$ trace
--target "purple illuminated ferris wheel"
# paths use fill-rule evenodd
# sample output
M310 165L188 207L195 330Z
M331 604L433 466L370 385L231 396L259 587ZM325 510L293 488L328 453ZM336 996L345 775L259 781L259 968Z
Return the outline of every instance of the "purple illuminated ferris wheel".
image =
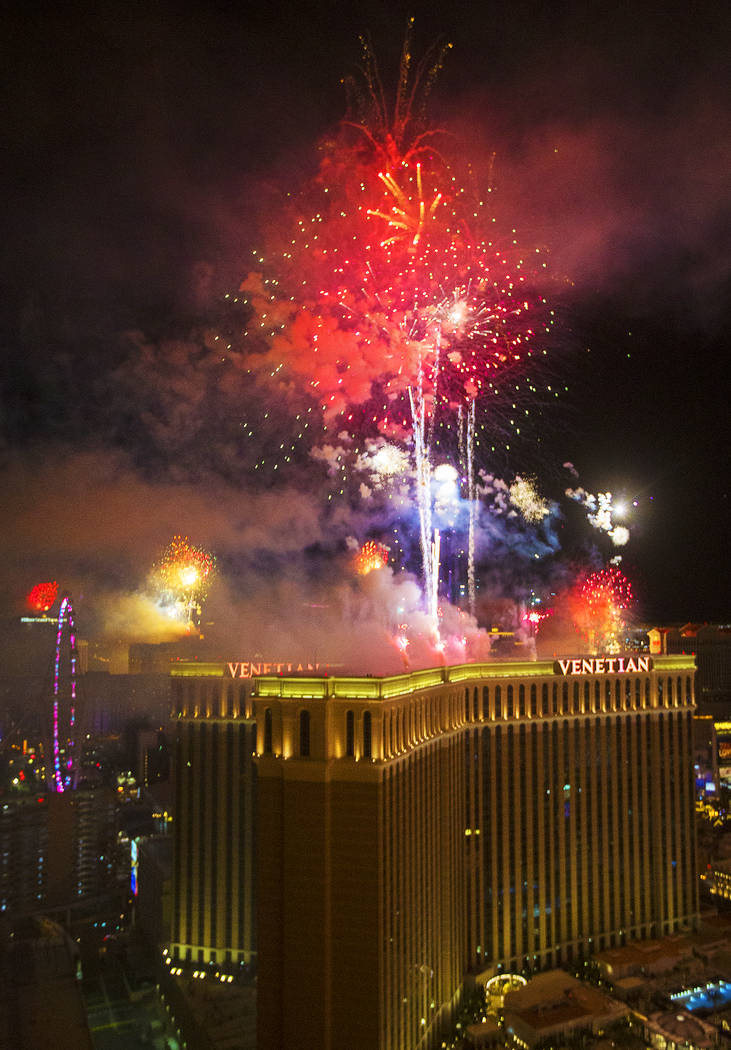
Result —
M79 736L77 723L78 691L77 675L78 665L75 628L71 595L65 594L62 599L58 615L54 660L52 705L50 733L50 753L45 767L50 790L59 793L74 789L78 779Z

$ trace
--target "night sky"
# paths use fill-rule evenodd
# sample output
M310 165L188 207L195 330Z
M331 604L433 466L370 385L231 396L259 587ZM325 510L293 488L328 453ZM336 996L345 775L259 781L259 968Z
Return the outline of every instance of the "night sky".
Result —
M215 617L230 616L232 637L249 630L248 598L261 614L264 578L278 577L269 616L288 598L287 559L310 551L297 583L328 569L328 526L302 494L254 484L237 444L234 395L218 397L214 381L201 393L202 360L191 347L204 329L242 327L222 298L237 289L286 192L297 193L318 168L320 143L346 113L342 78L358 69L358 33L370 33L386 83L392 82L409 13L416 15L415 54L441 36L455 44L431 93L430 114L491 176L497 200L524 243L549 248L558 320L551 357L553 379L569 389L539 417L540 448L524 452L543 492L554 499L577 478L561 472L568 461L585 488L635 500L622 566L633 581L641 620L731 620L727 547L729 508L728 401L731 151L728 60L731 16L727 5L462 3L415 5L369 0L360 5L298 3L259 5L97 3L18 13L5 24L7 88L4 125L4 239L0 325L3 353L0 447L6 541L0 578L5 615L21 612L24 593L39 579L55 578L89 604L89 629L125 630L145 638L145 619L133 599L152 560L174 532L186 533L218 553L221 578ZM518 473L522 463L499 461L493 471ZM556 535L576 526L565 506Z

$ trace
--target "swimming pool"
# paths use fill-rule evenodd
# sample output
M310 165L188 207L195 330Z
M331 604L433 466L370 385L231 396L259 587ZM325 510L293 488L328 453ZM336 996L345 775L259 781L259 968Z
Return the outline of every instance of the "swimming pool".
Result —
M675 993L670 996L674 1003L681 1005L690 1012L701 1009L710 1009L717 1008L731 1001L731 981L718 980L685 991Z

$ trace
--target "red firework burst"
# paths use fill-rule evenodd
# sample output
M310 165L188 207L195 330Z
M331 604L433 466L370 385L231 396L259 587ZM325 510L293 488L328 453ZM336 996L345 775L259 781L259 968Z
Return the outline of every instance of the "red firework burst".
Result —
M630 582L620 570L614 567L608 567L586 577L574 590L571 596L571 607L575 623L594 648L616 651L620 648L621 633L626 621L626 614L635 602Z
M56 600L58 592L58 585L56 581L44 582L34 585L26 597L26 602L29 608L35 613L40 613L47 612L52 606Z
M372 540L368 540L363 544L354 561L356 572L360 575L366 575L372 571L381 568L387 564L389 556L388 549L384 546Z
M432 146L431 136L441 132L424 127L421 94L425 98L444 55L437 48L409 84L411 61L407 42L390 125L376 66L367 47L359 121L345 120L343 133L324 143L320 174L288 215L266 255L256 251L257 266L240 286L254 314L247 332L253 352L246 364L268 382L280 382L288 390L302 385L318 400L327 429L334 421L349 432L403 434L411 429L408 389L422 388L427 416L448 416L473 401L490 403L490 426L518 431L525 414L516 403L524 398L535 402L536 385L554 315L537 286L544 281L542 256L534 250L523 259L512 230L501 242L486 204Z

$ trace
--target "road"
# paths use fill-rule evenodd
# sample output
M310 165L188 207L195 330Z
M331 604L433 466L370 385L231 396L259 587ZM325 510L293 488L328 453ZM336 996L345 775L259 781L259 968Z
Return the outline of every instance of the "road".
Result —
M83 979L82 988L89 1026L94 1044L95 1050L178 1050L178 1045L153 986L138 1001L132 1001L130 985L120 961L114 958L106 958L100 965L95 973Z

